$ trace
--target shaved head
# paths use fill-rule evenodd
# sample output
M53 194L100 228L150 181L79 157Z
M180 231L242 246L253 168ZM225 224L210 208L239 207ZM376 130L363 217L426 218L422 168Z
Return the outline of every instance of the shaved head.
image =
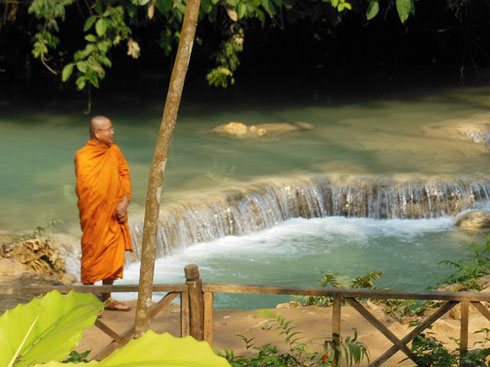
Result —
M90 121L90 136L93 137L96 130L103 129L105 124L108 122L106 121L111 121L106 117L101 115L93 117Z
M114 130L111 123L110 119L104 116L94 116L90 121L90 135L91 139L101 145L111 146L113 144Z

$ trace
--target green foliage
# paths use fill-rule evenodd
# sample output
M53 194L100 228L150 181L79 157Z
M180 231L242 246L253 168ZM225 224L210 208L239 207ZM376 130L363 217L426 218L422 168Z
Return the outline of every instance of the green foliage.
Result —
M357 288L376 289L374 284L375 280L382 276L382 272L373 271L357 277L353 279L339 277L337 273L330 274L324 273L322 277L318 280L318 284L322 287L327 288ZM333 298L324 296L294 296L293 298L301 302L305 305L330 306L333 304Z
M48 66L47 61L54 63L61 71L61 80L66 83L75 72L75 85L80 91L90 85L98 89L112 63L110 53L112 49L126 42L128 56L138 59L140 52L140 44L131 37L134 30L153 26L151 22L159 22L161 31L156 32L157 41L166 57L170 56L175 49L180 38L180 31L185 9L185 0L100 0L95 2L77 3L73 0L33 0L28 10L38 21L34 27L37 31L32 38L32 54L56 75L56 67ZM212 25L223 39L214 55L213 66L206 76L209 85L227 88L235 83L234 75L240 64L240 57L246 37L247 30L256 26L284 28L307 19L313 24L326 21L330 29L341 23L343 14L364 12L368 20L374 19L384 5L389 10L393 6L376 0L367 0L359 2L343 0L201 0L200 21L205 21ZM64 21L67 8L77 4L77 11L83 18L80 39L85 41L77 46L72 58L66 54L66 49L73 47L61 44L58 35L60 24ZM397 12L401 21L405 22L415 11L414 0L395 0ZM458 12L467 0L448 0L448 8ZM196 42L201 45L205 42L197 33ZM56 55L53 51L62 48Z
M116 46L122 41L127 40L128 54L134 58L138 58L140 50L138 44L134 40L130 38L131 30L126 23L125 16L126 8L120 5L116 7L108 3L105 8L100 0L95 8L96 13L88 17L85 22L83 28L84 32L96 31L94 33L87 33L84 39L88 42L83 49L76 51L74 55L74 61L68 64L63 68L62 75L62 81L68 81L74 70L74 66L78 70L77 77L75 82L79 90L84 89L87 83L99 89L101 79L105 79L106 69L112 66L108 53L112 47Z
M490 355L490 348L488 345L490 341L490 329L484 328L475 333L484 333L484 338L483 342L475 343L473 349L467 351L463 351L458 348L452 351L447 349L444 344L435 338L431 332L423 333L417 336L412 342L411 351L416 355L418 366L444 366L487 367L487 359ZM458 345L460 340L453 339Z
M103 311L103 304L94 296L90 294L80 294L72 291L66 295L61 295L58 291L53 291L41 298L36 298L26 305L19 305L14 309L6 311L0 318L0 345L2 345L2 353L0 353L0 366L27 366L32 364L64 359L70 351L74 349L80 340L84 329L93 325L99 312Z
M354 279L351 283L351 288L371 289L375 289L376 288L374 283L377 279L383 275L383 272L375 271L374 271L361 276L359 276Z
M484 276L490 274L490 236L487 236L486 243L473 243L468 246L468 250L465 257L458 261L443 260L438 264L445 264L455 267L456 269L451 275L442 280L442 283L447 284L456 284L459 286L455 289L460 291L465 290L482 291L482 284L480 284L479 279Z
M238 55L243 51L244 31L239 25L235 23L230 28L231 37L222 44L220 48L221 49L216 58L216 60L219 65L208 73L207 76L208 83L213 86L226 88L229 84L234 85L235 81L233 74L239 66L240 62Z
M59 44L59 38L52 32L59 32L59 27L57 19L64 21L65 17L65 7L72 4L74 0L60 0L56 1L50 0L33 0L28 9L28 13L33 15L42 23L37 25L37 31L32 38L33 42L33 46L32 53L35 58L39 58L47 68L53 71L46 63L47 57L50 49L56 49Z
M26 305L19 305L14 309L6 311L0 318L0 344L2 348L0 355L0 366L12 367L29 366L47 367L76 365L80 362L87 362L86 358L89 352L79 353L70 351L74 349L80 340L84 329L93 325L99 312L103 312L103 304L93 294L82 294L71 291L68 295L61 295L58 291L53 291L41 298L36 298ZM165 333L160 335L150 331L137 340L133 340L101 362L94 361L88 362L86 366L97 366L112 367L124 365L136 367L141 366L184 366L225 367L229 366L228 362L215 354L207 342L199 342L191 337L177 338ZM62 363L60 362L67 357L69 352L71 356Z
M351 4L348 2L344 0L321 0L326 3L330 3L333 8L337 9L337 11L341 12L346 9L349 10L353 9L352 8Z
M245 366L250 367L299 367L322 366L332 366L336 352L338 353L339 361L345 360L345 365L349 366L357 365L365 359L369 361L369 356L368 351L365 345L357 340L357 333L352 337L347 337L342 341L339 348L330 338L325 339L321 345L322 352L317 352L312 350L315 345L314 340L304 340L300 331L289 321L282 316L270 311L262 310L258 313L275 326L274 329L280 332L278 335L284 337L284 342L288 349L286 353L281 353L276 345L268 344L259 347L254 344L252 339L248 339L244 336L240 336L246 344L246 348L250 355L246 357L237 355L231 350L225 350L222 355L230 362L233 367Z
M65 361L64 359L63 363L68 363L72 362L79 363L86 363L90 362L86 359L91 351L89 350L81 353L76 352L78 351L74 351L70 352L69 356Z
M399 320L400 320L404 317L413 317L422 316L426 310L429 303L416 300L394 299L389 299L377 302L384 305L383 311L389 315Z
M410 16L415 14L415 5L413 0L396 0L396 9L401 22L405 23Z
M200 342L189 336L182 338L174 337L168 333L158 334L150 330L138 339L134 339L102 361L92 361L84 365L85 366L115 367L120 366L143 367L148 366L166 366L171 367L175 366L190 367L200 366L201 367L229 367L230 365L226 359L215 354L207 342ZM36 364L35 367L60 367L75 366L79 363L62 363L53 361L46 364Z
M367 20L370 20L374 18L379 12L379 3L377 0L373 0L369 2L368 7L366 11L366 16Z

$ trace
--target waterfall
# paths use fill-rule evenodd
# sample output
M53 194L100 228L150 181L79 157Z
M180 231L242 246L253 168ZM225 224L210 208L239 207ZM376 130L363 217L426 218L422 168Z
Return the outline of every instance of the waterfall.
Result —
M229 235L243 235L272 227L285 220L298 217L310 218L331 216L366 217L377 219L410 219L433 218L457 214L461 211L470 208L477 202L490 200L490 183L486 181L467 181L463 180L447 181L398 181L391 179L322 176L288 180L277 179L249 185L238 189L226 190L207 198L193 199L172 205L163 209L160 215L160 223L158 231L157 256L162 257L177 249L201 242L210 241ZM140 249L142 238L142 223L132 223L130 227L135 250L133 260L140 258Z

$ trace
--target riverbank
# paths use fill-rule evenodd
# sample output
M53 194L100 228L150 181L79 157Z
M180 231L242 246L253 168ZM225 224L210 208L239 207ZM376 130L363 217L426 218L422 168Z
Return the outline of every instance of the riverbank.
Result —
M280 350L286 351L284 339L265 318L261 317L257 310L215 310L213 314L214 349L221 351L225 349L231 349L237 355L247 355L246 346L240 335L253 340L254 346L261 346L267 343L277 345ZM332 311L330 307L307 306L303 307L277 308L268 310L283 316L299 329L302 333L303 340L314 340L317 345L321 345L322 340L331 336L331 319ZM360 340L368 346L371 362L391 347L392 343L371 325L351 307L343 306L341 312L342 337L353 336L355 328ZM173 304L151 321L151 329L159 333L167 332L179 337L180 311L178 305ZM435 322L431 331L442 341L452 348L456 346L450 338L459 338L459 325L458 312L456 311ZM94 326L86 330L76 351L81 352L91 350L90 356L95 355L111 342L111 338ZM127 312L104 311L102 321L119 334L133 325L136 301L130 301L133 311ZM407 322L400 322L386 315L381 308L371 304L368 308L388 329L401 339L411 330ZM474 332L489 326L488 320L481 315L472 312L470 316L469 331L469 345L471 346L482 337ZM399 351L384 366L414 366L410 361L398 363L406 357Z
M237 355L248 353L246 347L240 335L253 340L256 347L268 343L275 344L282 350L286 350L283 338L270 322L259 315L258 310L214 310L213 326L214 336L214 348L218 350L231 349ZM281 315L298 327L304 340L313 340L318 344L331 335L331 307L301 306L296 302L290 302L268 310ZM357 329L360 341L367 345L372 361L391 347L391 343L351 307L343 306L341 315L342 337L352 336ZM51 275L35 273L14 260L0 256L0 285L16 286L39 284L60 284L60 278L56 278ZM449 348L457 347L451 338L459 338L460 311L458 306L435 323L431 331L440 340L446 343ZM151 322L151 329L157 332L169 332L176 336L180 335L180 310L178 305L172 304ZM383 307L369 302L364 306L400 339L410 332L409 322L415 318L396 319L383 312ZM82 339L76 350L81 353L90 349L92 358L112 340L95 326L86 330ZM135 301L128 301L134 310L127 312L104 311L102 321L120 334L134 323ZM490 326L487 319L474 309L470 307L469 342L470 348L482 335L474 332ZM0 298L0 315L4 310L15 307L18 303L27 303L31 296L9 296ZM397 353L385 366L409 366L414 365L407 361L399 364L405 357L402 353ZM2 244L16 242L20 237L3 235L0 239ZM483 292L490 292L490 276L482 278ZM33 242L41 240L23 238L22 240ZM429 309L426 313L431 313L435 309ZM5 251L5 246L0 250Z

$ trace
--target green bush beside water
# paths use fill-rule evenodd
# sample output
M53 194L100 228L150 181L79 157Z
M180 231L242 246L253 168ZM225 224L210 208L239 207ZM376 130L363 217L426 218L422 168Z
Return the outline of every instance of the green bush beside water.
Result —
M273 312L265 310L258 311L262 317L265 317L278 333L279 336L284 338L284 343L287 348L287 352L280 352L278 346L271 344L266 344L260 347L256 346L252 339L248 339L244 336L240 336L245 343L247 351L252 355L246 356L235 355L232 350L225 350L222 354L230 363L234 367L302 367L325 366L333 366L336 355L339 362L343 362L343 365L351 366L357 365L364 360L369 360L369 355L367 347L361 342L357 340L357 334L355 331L353 337L349 336L342 340L340 346L337 346L331 338L326 338L320 342L318 341L309 339L305 340L302 332L298 330L296 326L282 316ZM321 351L315 351L314 349L321 349Z

